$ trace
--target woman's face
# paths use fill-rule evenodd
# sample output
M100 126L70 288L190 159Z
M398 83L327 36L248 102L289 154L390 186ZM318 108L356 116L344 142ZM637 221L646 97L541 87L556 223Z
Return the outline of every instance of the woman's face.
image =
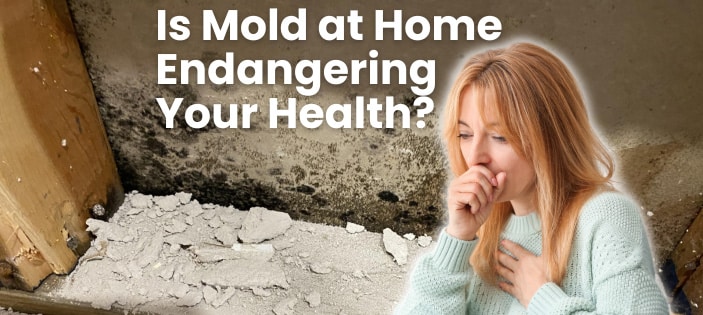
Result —
M484 99L484 93L473 88L469 88L464 90L461 96L459 124L460 147L464 160L469 168L476 165L483 165L495 175L501 172L506 172L506 177L503 191L496 197L498 202L511 201L516 212L518 207L527 209L522 210L532 211L535 189L535 172L532 166L528 161L521 157L498 131L499 122L496 114L491 111L493 105L490 97ZM478 106L484 106L487 121L482 121Z

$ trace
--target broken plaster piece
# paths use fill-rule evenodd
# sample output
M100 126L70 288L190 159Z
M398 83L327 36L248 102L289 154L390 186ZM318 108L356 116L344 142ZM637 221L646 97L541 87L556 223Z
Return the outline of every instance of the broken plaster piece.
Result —
M176 305L178 306L182 306L191 307L197 305L202 300L203 296L202 292L198 290L190 290L186 295L180 298L176 301Z
M365 231L365 227L364 226L349 222L347 222L346 227L346 231L351 234L354 234L359 233Z
M251 288L254 295L258 296L267 297L271 296L272 294L271 292L258 287L254 287L252 288Z
M180 199L174 195L169 195L167 196L159 197L155 198L155 203L163 210L167 212L171 212L175 210L180 204Z
M203 289L203 297L206 303L208 304L212 304L216 299L218 294L217 290L210 286L205 285Z
M422 236L418 237L417 241L419 246L424 247L426 247L430 245L432 241L432 237L428 236L424 235L426 236Z
M315 291L314 291L309 294L305 296L305 301L308 302L309 306L313 308L318 307L321 303L321 296L319 292Z
M213 307L218 308L228 301L236 292L236 289L232 287L228 287L230 288L223 289L225 290L219 294L216 298L211 304Z
M180 192L176 192L178 193L175 193L175 197L177 197L179 201L182 205L186 205L187 204L191 201L192 195L191 193Z
M292 226L292 220L288 214L283 212L273 211L260 207L254 207L250 209L248 214L244 220L238 236L240 240L245 243L259 243L265 240L272 239L286 232Z
M273 312L277 315L290 315L294 314L294 310L293 312L295 306L298 302L297 298L293 297L291 297L283 300L276 305L273 310Z
M407 245L404 239L390 229L388 228L383 230L383 242L386 252L390 253L394 258L397 264L401 266L407 264L408 250Z
M213 286L242 288L247 289L253 287L267 288L278 287L286 289L290 287L283 269L277 264L266 261L247 264L236 260L225 260L217 263L212 264L205 268L200 270L196 270L191 273L184 275L184 282L189 283L202 283Z

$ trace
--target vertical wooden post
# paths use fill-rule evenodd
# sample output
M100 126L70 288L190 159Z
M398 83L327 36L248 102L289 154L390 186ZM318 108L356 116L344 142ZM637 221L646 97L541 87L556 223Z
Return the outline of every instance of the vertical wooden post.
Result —
M90 238L85 230L90 208L99 203L109 210L121 204L123 192L92 89L65 0L0 0L0 114L0 285L30 290L36 287L50 273L64 274L72 270L79 256L89 246Z

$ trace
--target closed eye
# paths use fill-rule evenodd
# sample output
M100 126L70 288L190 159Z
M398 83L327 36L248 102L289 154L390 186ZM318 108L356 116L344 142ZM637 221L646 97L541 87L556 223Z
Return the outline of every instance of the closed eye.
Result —
M472 134L464 133L460 133L458 137L462 140L468 140L473 136Z
M497 141L503 143L507 142L507 139L505 137L501 136L493 136L492 138Z

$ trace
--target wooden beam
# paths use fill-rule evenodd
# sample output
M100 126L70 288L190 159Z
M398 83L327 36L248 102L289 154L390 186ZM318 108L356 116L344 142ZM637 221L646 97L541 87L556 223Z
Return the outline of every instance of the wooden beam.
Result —
M34 1L0 0L0 67L0 177L0 258L11 271L10 275L0 275L2 285L29 290L34 288L50 273L65 274L72 270L78 258L89 246L90 238L86 231L85 221L89 216L89 210L97 203L112 211L122 202L123 193L107 138L65 0L40 0Z

